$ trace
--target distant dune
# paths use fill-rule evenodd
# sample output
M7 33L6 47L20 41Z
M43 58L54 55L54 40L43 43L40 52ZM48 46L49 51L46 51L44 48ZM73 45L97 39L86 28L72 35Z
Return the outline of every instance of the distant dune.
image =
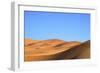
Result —
M25 59L23 60L28 61L35 61L50 60L54 60L69 59L77 59L84 58L88 58L90 57L89 50L88 51L87 53L87 48L89 49L90 47L89 45L90 41L85 42L83 43L76 41L67 42L63 40L55 39L43 40L39 40L25 39L25 44L24 55L25 53L24 57Z

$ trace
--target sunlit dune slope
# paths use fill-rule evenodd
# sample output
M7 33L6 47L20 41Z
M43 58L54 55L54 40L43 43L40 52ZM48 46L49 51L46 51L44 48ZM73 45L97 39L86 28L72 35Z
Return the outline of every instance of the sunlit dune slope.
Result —
M69 59L74 57L66 51L68 51L72 48L81 44L80 42L74 41L70 42L66 42L62 40L57 39L43 40L34 40L36 41L29 39L25 39L25 52L24 50L25 56L24 54L25 61L36 61L47 60L51 60L64 59L66 58ZM73 55L76 56L76 54Z
M35 40L29 39L25 39L24 41L24 45L27 46L32 44L35 43L39 42L39 40Z

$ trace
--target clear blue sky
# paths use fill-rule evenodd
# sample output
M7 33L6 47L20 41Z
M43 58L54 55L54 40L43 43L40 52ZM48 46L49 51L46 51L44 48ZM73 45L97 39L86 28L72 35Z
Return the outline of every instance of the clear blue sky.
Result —
M80 13L69 13L53 12L44 12L34 11L36 12L32 11L24 11L24 20L25 30L24 28L25 34L25 38L30 38L34 40L39 40L54 39L59 39L67 41L83 41L81 42L88 40L90 40L90 14Z

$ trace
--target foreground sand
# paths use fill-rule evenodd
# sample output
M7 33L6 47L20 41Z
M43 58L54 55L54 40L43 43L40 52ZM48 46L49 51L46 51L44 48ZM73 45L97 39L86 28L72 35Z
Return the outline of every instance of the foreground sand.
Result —
M24 60L27 61L35 61L50 60L55 60L70 59L77 59L90 58L90 41L87 41L83 43L75 41L69 42L68 42L61 40L57 39L43 40L39 40L25 39L25 43L24 56Z

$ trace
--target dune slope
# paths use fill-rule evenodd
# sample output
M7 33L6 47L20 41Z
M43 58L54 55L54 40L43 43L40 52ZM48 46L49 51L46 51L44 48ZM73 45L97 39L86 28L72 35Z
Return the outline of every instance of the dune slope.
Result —
M35 61L50 60L56 60L60 59L58 60L62 59L66 59L79 58L83 57L84 53L82 55L82 51L85 51L84 48L87 48L86 44L84 47L85 42L84 44L83 42L83 44L77 41L67 42L62 40L56 39L42 40L37 40L25 39L25 43L24 56L24 60L27 61ZM81 55L80 53L81 51ZM82 49L83 47L83 50Z

